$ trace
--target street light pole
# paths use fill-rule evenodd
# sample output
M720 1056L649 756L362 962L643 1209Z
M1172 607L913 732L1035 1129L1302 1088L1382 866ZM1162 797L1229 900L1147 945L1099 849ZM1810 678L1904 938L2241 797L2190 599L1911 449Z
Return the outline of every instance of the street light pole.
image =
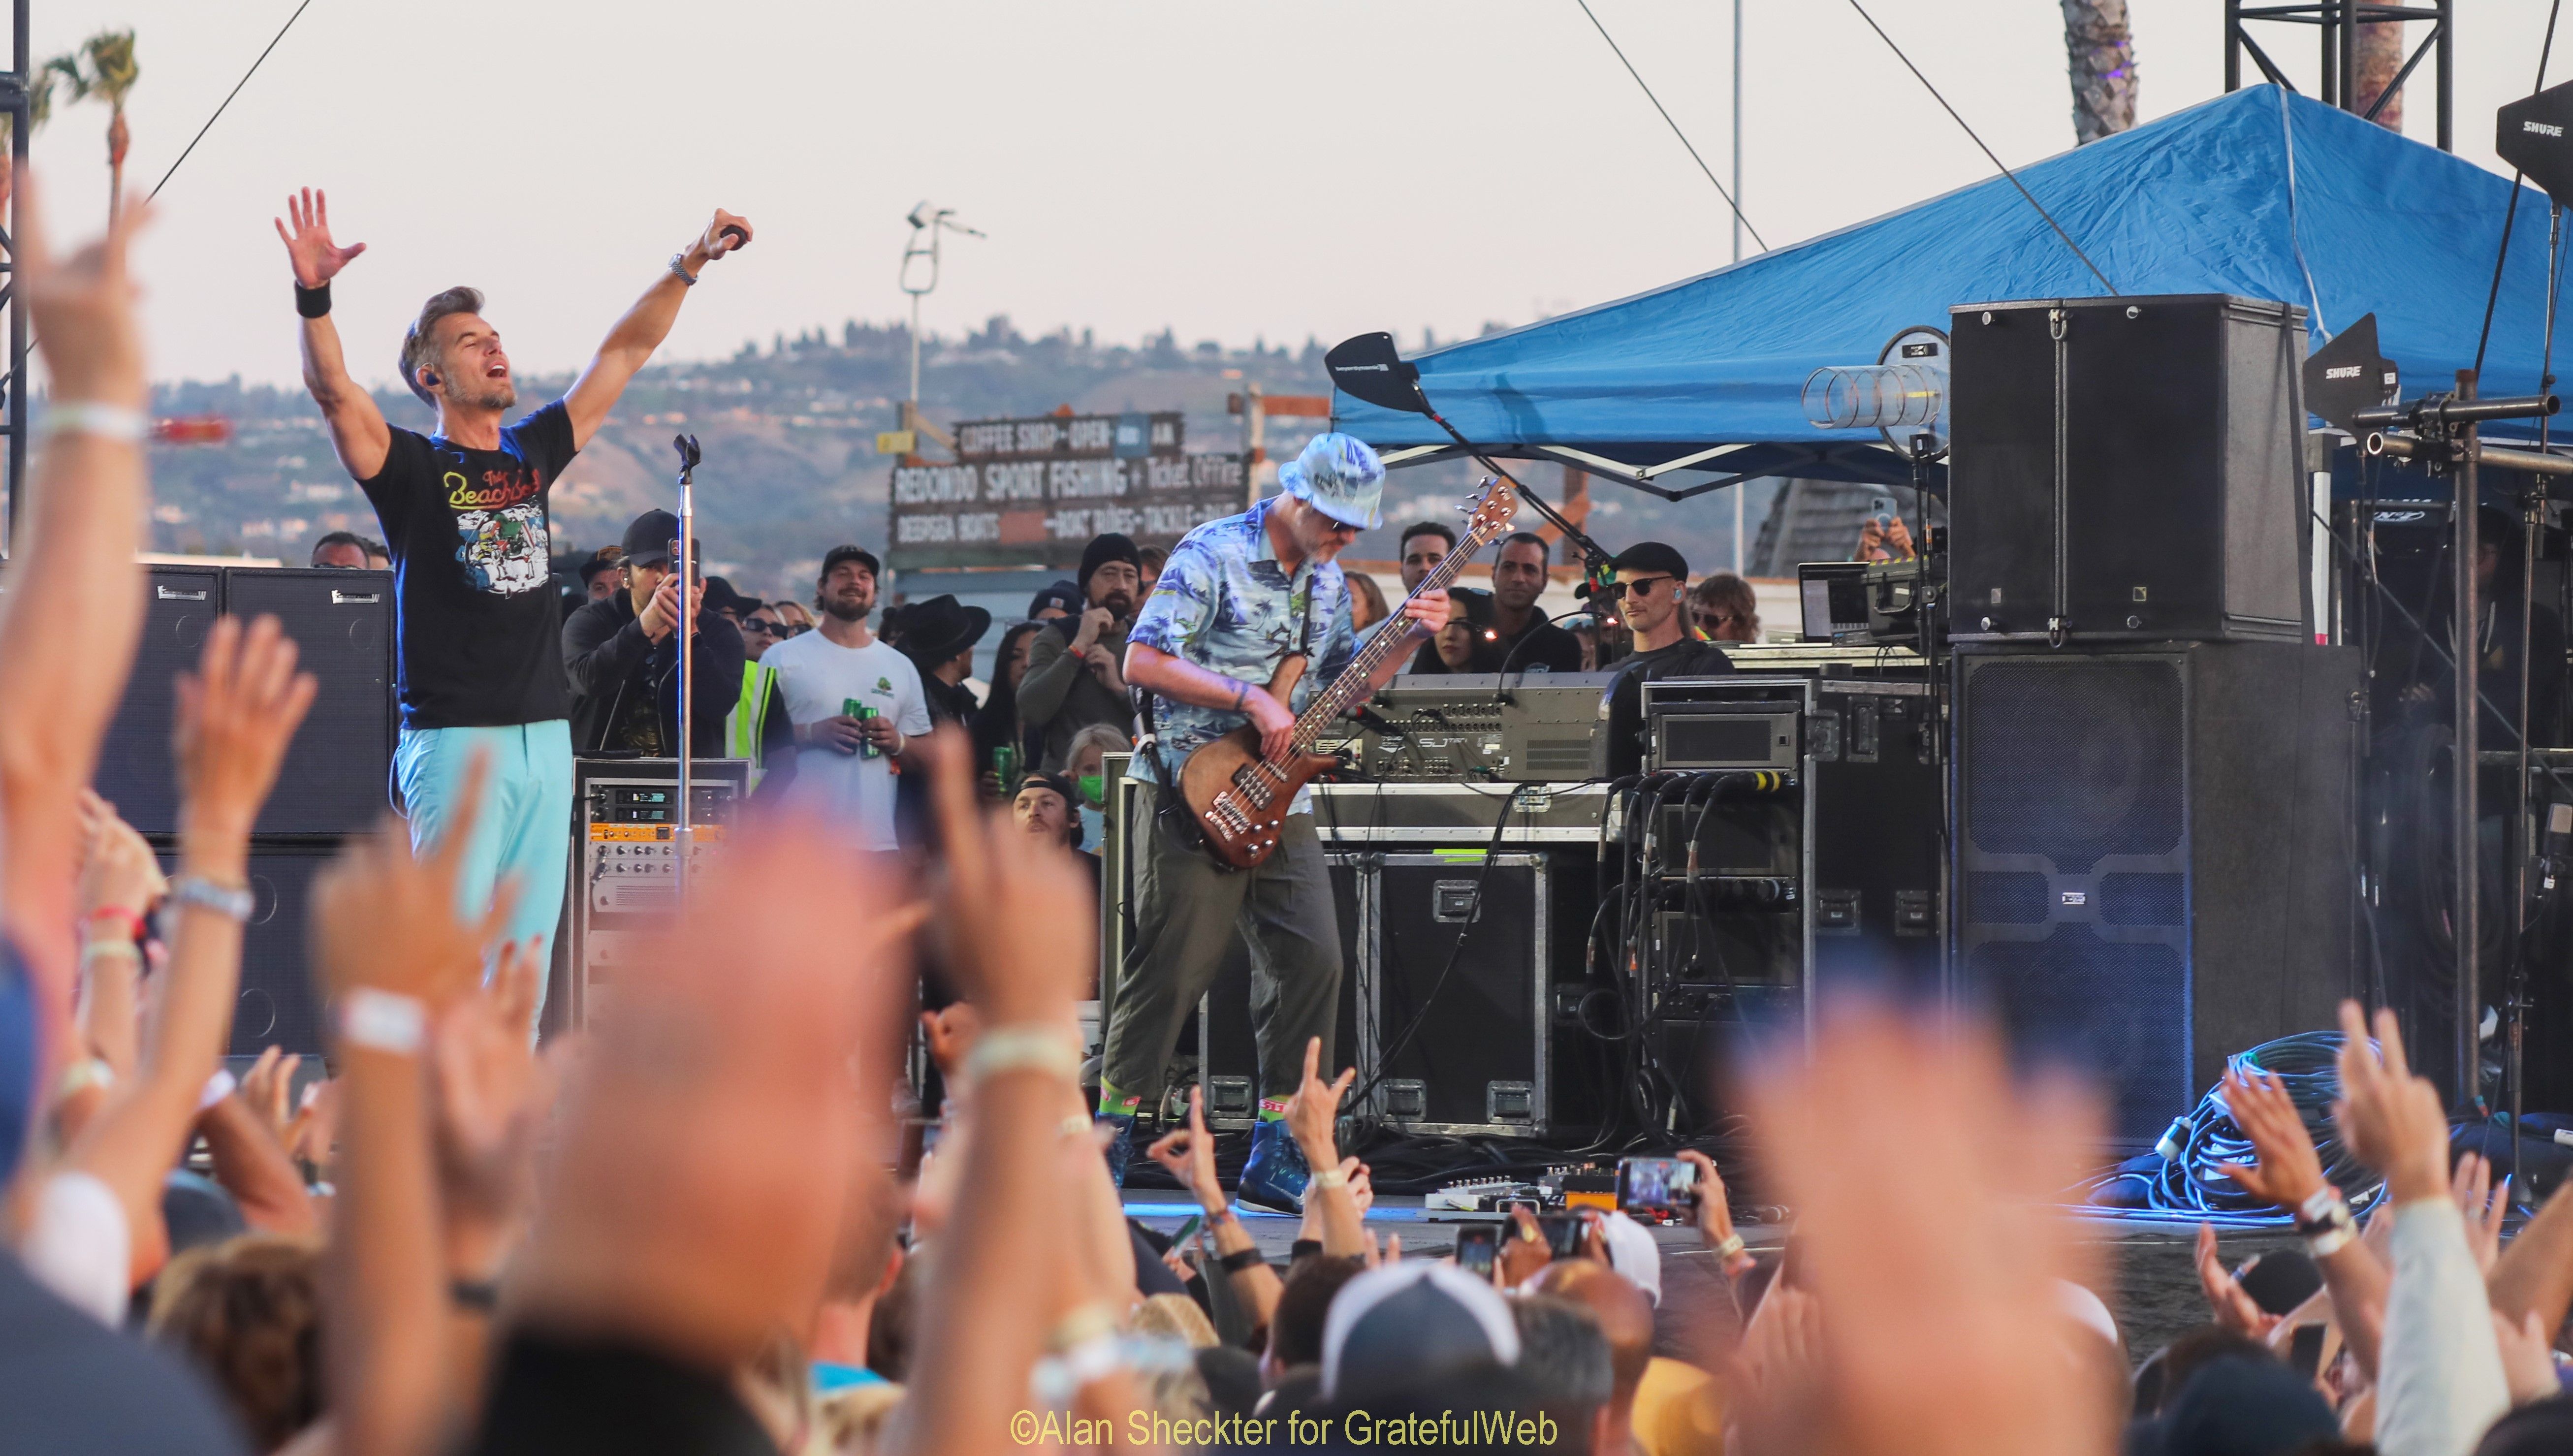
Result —
M911 298L909 391L901 423L903 429L919 429L919 404L921 333L920 314L921 300L937 287L942 259L941 244L944 233L952 231L978 238L986 236L978 231L953 222L954 209L934 208L924 200L907 216L913 232L903 254L897 285ZM926 278L915 284L914 266L917 260L925 260Z

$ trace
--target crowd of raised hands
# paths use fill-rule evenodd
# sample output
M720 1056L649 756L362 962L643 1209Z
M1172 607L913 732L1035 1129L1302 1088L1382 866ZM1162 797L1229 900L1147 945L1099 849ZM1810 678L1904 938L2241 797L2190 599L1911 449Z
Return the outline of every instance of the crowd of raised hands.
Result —
M1498 1229L1488 1274L1369 1233L1372 1170L1338 1141L1351 1072L1330 1076L1314 1043L1286 1122L1315 1174L1290 1256L1273 1261L1230 1201L1200 1102L1146 1153L1198 1201L1203 1235L1177 1244L1129 1220L1082 1092L1079 1000L1095 982L1094 891L1067 853L986 814L952 733L925 749L944 853L922 878L854 863L810 824L743 825L651 957L621 970L593 1026L535 1045L536 948L499 940L508 901L460 910L456 881L472 815L422 856L395 825L355 840L315 882L308 944L330 1022L327 1060L265 1050L237 1076L223 1072L239 988L251 831L315 691L274 620L215 622L175 696L180 832L158 849L87 790L139 633L145 469L134 439L65 430L39 453L0 607L0 1166L8 1191L0 1280L0 1451L822 1453L958 1456L1060 1446L1353 1446L1390 1443L1333 1420L1468 1408L1543 1418L1535 1444L1640 1456L2377 1450L2400 1456L2539 1449L2569 1420L2551 1345L2573 1300L2573 1201L2559 1191L2505 1244L2510 1185L2474 1156L2451 1165L2440 1099L2407 1066L2392 1018L2344 1010L2339 1137L2383 1183L2361 1223L2276 1080L2238 1070L2222 1091L2254 1157L2227 1175L2296 1217L2319 1287L2283 1307L2200 1235L2210 1325L2146 1359L2139 1376L2102 1300L2101 1245L2063 1204L2101 1142L2079 1087L2017 1079L1990 1033L1859 1005L1738 1088L1763 1188L1796 1215L1784 1254L1745 1247L1717 1163L1695 1150L1699 1249L1671 1260L1624 1214L1587 1213L1568 1254L1523 1210ZM102 241L57 261L31 215L12 259L59 400L138 409L145 377L125 257L141 208ZM958 994L917 1024L945 1096L933 1123L906 1119L921 969ZM1477 1429L1437 1444L1530 1444Z

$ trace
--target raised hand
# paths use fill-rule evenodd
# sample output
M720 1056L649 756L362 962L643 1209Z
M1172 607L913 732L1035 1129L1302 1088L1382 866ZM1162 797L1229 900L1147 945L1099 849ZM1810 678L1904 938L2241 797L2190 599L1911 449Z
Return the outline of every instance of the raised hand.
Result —
M115 807L86 787L80 791L86 846L79 882L79 909L83 919L108 912L121 921L124 916L141 917L166 894L167 885L151 846L116 813Z
M283 1149L288 1148L290 1130L295 1114L292 1102L293 1079L302 1061L301 1055L287 1056L274 1044L263 1051L250 1070L241 1076L235 1095L250 1109Z
M988 1026L1074 1025L1073 1007L1083 989L1095 984L1096 892L1068 855L1016 831L1007 807L984 810L977 799L966 735L946 726L915 747L929 759L932 794L948 859L947 912L939 919L950 948L950 966L966 999L978 1005ZM876 723L891 724L891 717L868 720L871 734Z
M1285 1115L1288 1130L1305 1154L1310 1165L1317 1168L1336 1166L1338 1159L1336 1149L1336 1115L1341 1100L1354 1080L1355 1068L1346 1069L1328 1084L1319 1079L1320 1043L1318 1037L1308 1040L1301 1085L1289 1100Z
M1709 1250L1721 1249L1738 1235L1730 1213L1728 1192L1717 1166L1706 1153L1695 1149L1682 1149L1676 1156L1697 1168L1696 1210L1701 1239ZM1738 1276L1756 1265L1756 1259L1746 1250L1737 1250L1722 1259L1723 1271L1730 1276Z
M858 874L824 832L796 823L736 836L723 862L694 890L686 918L664 939L668 951L623 973L615 1017L603 1022L570 1078L530 1247L524 1302L532 1320L607 1331L719 1371L749 1357L776 1327L806 1328L822 1291L861 1157L891 1161L890 1092L911 977L907 941L924 914L885 873Z
M415 858L401 824L389 817L378 834L357 839L316 881L312 897L313 946L323 984L333 999L363 987L416 998L434 1010L478 986L484 950L505 926L516 899L515 881L502 882L479 923L465 925L456 920L456 884L464 852L480 815L490 767L488 752L476 751L466 763L456 820L427 857Z
M176 741L179 775L188 829L246 835L273 786L286 748L315 698L319 683L310 673L296 673L297 648L274 615L262 615L245 628L237 617L219 617L207 636L197 673L178 678Z
M2469 1152L2458 1159L2451 1180L2451 1192L2461 1209L2469 1246L2476 1256L2479 1272L2489 1274L2498 1255L2503 1221L2509 1205L2510 1178L2506 1175L2496 1185L2492 1182L2490 1161L2481 1154Z
M2223 1097L2237 1127L2252 1141L2258 1158L2253 1165L2222 1163L2218 1169L2247 1190L2292 1213L2325 1182L2313 1144L2292 1099L2274 1074L2230 1068L2223 1082Z
M2221 1263L2216 1237L2210 1224L2200 1222L2193 1261L2214 1323L2259 1340L2279 1323L2282 1317L2264 1312Z
M1768 1065L1744 1084L1766 1161L1799 1216L1799 1285L1813 1293L1830 1321L1815 1449L1851 1456L2068 1456L2116 1449L2109 1413L2082 1381L2028 1379L2028 1371L2062 1362L2057 1280L2085 1281L2094 1252L2056 1205L2080 1174L2092 1137L2090 1108L2068 1088L2016 1086L1997 1038L1987 1029L1945 1026L1863 1005L1829 1019L1807 1054ZM1885 1218L1889 1167L1903 1168L1903 1204L1944 1210L1936 1225Z
M2334 1112L2344 1140L2363 1161L2385 1175L2394 1204L2449 1194L2447 1121L2437 1092L2427 1081L2410 1074L2394 1013L2380 1009L2375 1018L2376 1045L2371 1047L2366 1023L2356 1001L2343 1001L2339 1013L2345 1040L2337 1059L2343 1095Z
M718 208L696 246L706 261L717 260L748 245L753 235L751 227L746 219ZM738 237L725 237L726 230L738 230Z
M1191 1086L1188 1126L1166 1133L1147 1148L1147 1154L1190 1190L1210 1217L1220 1213L1229 1205L1217 1172L1213 1138L1209 1135L1203 1119L1201 1087Z
M20 230L10 248L18 297L25 302L51 380L54 400L103 402L140 408L146 402L145 364L127 260L131 241L152 215L144 204L125 208L103 238L60 260L53 256L42 221L39 193L28 171L17 173Z
M524 1210L533 1188L533 1136L542 1111L539 1070L529 1038L544 969L532 938L503 944L491 983L458 998L436 1021L432 1046L435 1127L443 1211L451 1222L466 1221L489 1242L498 1242Z
M288 218L272 220L287 247L298 285L310 290L326 284L368 247L362 243L341 247L332 240L325 192L307 187L287 200Z

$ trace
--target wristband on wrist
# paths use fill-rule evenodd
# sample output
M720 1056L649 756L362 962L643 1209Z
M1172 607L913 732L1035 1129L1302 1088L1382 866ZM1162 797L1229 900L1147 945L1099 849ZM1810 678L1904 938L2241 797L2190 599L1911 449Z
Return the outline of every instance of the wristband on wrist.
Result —
M149 437L150 421L141 409L93 400L55 400L47 407L43 431L49 436L74 433L91 435L122 443L139 444Z
M404 1056L418 1054L425 1040L428 1016L426 1006L416 998L371 988L360 988L348 994L339 1012L341 1038L352 1046Z
M1231 706L1231 711L1239 712L1243 710L1251 686L1246 682L1237 682L1237 692Z
M1220 1269L1229 1275L1242 1272L1265 1261L1265 1255L1255 1246L1222 1255L1219 1261Z
M80 957L80 965L85 970L95 962L109 960L131 960L139 965L142 960L142 953L131 940L93 940L83 947Z
M295 301L298 315L306 319L318 319L326 316L331 312L332 302L330 282L326 281L317 287L308 289L299 283L295 286Z
M201 1112L221 1101L235 1091L238 1085L237 1079L229 1070L219 1069L210 1078L202 1090L197 1109Z
M1716 1245L1713 1251L1721 1261L1728 1260L1744 1252L1746 1247L1744 1238L1737 1232L1728 1235Z
M496 1281L470 1279L458 1276L449 1281L448 1297L451 1304L458 1309L478 1313L489 1313L497 1310L499 1299L499 1287Z
M1318 1254L1322 1251L1322 1243L1317 1239L1298 1237L1290 1243L1290 1261L1300 1259L1309 1255Z
M1348 1181L1347 1174L1336 1166L1312 1171L1309 1176L1308 1186L1317 1189L1325 1189L1337 1187L1345 1187Z
M1058 1354L1039 1359L1031 1370L1032 1393L1045 1404L1057 1406L1068 1405L1080 1390L1131 1365L1126 1349L1112 1329Z
M193 874L183 874L172 880L167 905L174 909L192 906L210 911L237 922L247 923L256 908L256 901L248 886L220 884L204 876Z
M966 1058L962 1070L964 1083L970 1087L1002 1074L1033 1072L1069 1080L1078 1075L1081 1058L1064 1028L1046 1024L997 1027L984 1032Z

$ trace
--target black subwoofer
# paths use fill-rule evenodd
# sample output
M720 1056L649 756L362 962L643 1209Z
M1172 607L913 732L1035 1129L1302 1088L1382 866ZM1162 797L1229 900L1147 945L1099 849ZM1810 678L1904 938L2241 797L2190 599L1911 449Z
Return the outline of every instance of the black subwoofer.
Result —
M2221 1075L2224 1056L2295 1031L2328 1028L2336 999L2353 988L2355 698L2362 679L2353 650L2246 641L2102 651L1982 649L1958 655L1959 975L1966 997L1999 1016L2022 1056L2065 1063L2102 1084L2117 1138L2148 1143Z

